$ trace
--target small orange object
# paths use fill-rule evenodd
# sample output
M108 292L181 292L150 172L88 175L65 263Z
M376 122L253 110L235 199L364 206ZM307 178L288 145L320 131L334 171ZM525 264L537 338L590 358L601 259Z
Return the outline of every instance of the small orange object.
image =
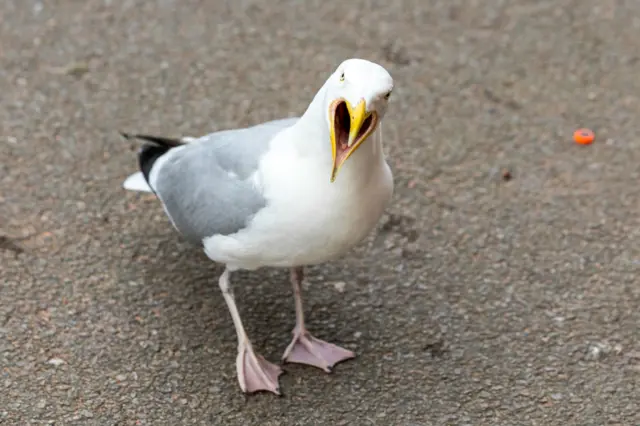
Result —
M573 135L574 141L579 144L586 145L591 144L595 139L595 135L593 131L589 129L583 128L575 131Z

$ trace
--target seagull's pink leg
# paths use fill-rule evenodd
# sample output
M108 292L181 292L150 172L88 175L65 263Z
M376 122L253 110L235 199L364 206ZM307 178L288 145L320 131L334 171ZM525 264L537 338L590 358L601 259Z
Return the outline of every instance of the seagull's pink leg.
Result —
M303 269L299 267L291 269L291 280L294 292L296 316L296 325L293 331L293 339L287 348L283 356L284 362L298 363L310 365L323 369L326 372L330 372L332 367L339 362L356 357L353 352L316 338L309 333L305 327L302 300L301 287L301 283L303 279Z
M278 366L265 360L261 355L255 353L245 331L230 287L229 276L229 270L225 270L219 280L219 285L231 314L236 331L238 340L238 353L236 361L237 375L240 386L243 392L248 393L260 391L269 391L279 395L279 390L278 377L282 373L282 369Z

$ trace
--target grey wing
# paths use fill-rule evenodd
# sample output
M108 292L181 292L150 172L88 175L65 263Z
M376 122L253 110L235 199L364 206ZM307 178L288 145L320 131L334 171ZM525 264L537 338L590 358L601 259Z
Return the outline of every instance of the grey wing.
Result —
M178 231L190 241L199 242L203 239L217 234L230 235L244 228L249 220L261 209L266 206L266 201L261 193L248 179L258 168L260 159L268 149L271 140L280 131L294 124L297 118L272 121L249 128L216 132L169 151L165 161L158 161L158 171L151 171L153 188L164 205L165 211Z

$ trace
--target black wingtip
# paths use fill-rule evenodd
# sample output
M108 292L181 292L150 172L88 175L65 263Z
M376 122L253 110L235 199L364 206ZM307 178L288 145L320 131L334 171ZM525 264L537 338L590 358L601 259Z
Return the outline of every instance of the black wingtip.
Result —
M138 155L139 165L140 169L148 184L150 185L149 178L150 173L152 168L155 163L159 158L170 150L169 147L145 143L141 148Z
M149 182L149 176L152 168L157 159L173 148L180 146L185 144L180 139L168 138L142 134L135 134L119 131L119 133L124 139L129 140L138 139L145 142L142 146L138 154L139 166L148 184Z
M181 139L177 138L171 138L142 134L133 134L120 131L120 135L127 140L136 139L151 143L168 148L172 148L180 146L185 144Z
M123 131L118 131L118 132L123 139L129 141L132 139L135 139L135 136L130 133L122 132Z

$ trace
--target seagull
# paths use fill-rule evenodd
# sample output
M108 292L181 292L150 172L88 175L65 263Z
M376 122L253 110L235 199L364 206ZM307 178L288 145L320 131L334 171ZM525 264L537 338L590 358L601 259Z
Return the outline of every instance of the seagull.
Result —
M243 128L218 131L198 138L186 137L176 139L139 134L121 133L124 138L143 141L138 154L139 171L128 176L122 185L126 190L152 192L161 203L172 225L184 239L200 246L209 259L226 266L218 281L235 327L238 343L236 365L238 382L244 393L267 391L280 396L279 377L283 370L255 351L243 325L233 294L230 277L237 270L253 271L263 267L288 268L294 296L296 320L292 339L281 358L283 362L307 364L330 373L335 364L355 357L354 352L316 338L308 330L305 323L301 285L305 267L340 258L364 239L376 226L393 195L393 175L383 152L381 126L394 85L391 75L380 65L364 59L353 58L342 62L318 91L302 116L275 120Z

